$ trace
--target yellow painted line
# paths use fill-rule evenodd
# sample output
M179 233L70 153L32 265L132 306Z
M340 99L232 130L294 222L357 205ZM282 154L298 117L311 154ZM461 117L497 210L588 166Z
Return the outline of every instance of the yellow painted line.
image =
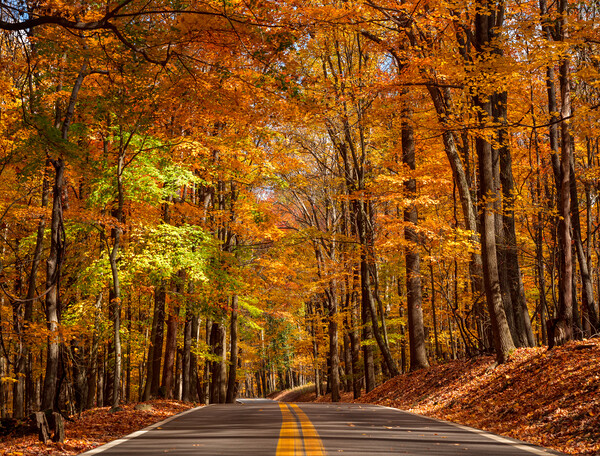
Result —
M276 456L296 456L302 454L302 442L300 438L299 430L297 425L296 420L291 411L286 404L281 403L279 404L282 415L282 421L277 448L276 452Z
M300 422L302 429L304 444L305 456L324 456L325 453L322 442L315 428L309 419L307 415L303 412L299 406L295 404L291 404L291 406L300 420Z

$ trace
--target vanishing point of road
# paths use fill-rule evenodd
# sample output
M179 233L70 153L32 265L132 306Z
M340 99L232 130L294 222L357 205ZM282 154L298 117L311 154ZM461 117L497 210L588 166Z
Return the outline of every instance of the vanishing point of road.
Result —
M83 454L87 456L97 454L103 456L205 455L292 456L357 455L487 456L556 455L560 453L489 433L385 407L364 404L282 403L269 400L242 400L238 404L212 405L189 410L157 424Z

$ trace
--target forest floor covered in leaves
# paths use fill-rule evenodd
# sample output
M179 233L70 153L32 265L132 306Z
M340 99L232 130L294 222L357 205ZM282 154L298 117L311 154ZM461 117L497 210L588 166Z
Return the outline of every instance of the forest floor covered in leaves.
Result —
M479 357L468 360L459 360L433 366L429 369L397 376L355 401L350 392L343 395L342 401L378 404L394 407L420 414L454 422L550 448L569 454L591 456L600 454L600 338L571 343L551 350L544 348L517 349L513 354L509 363L490 369L493 357ZM316 397L313 391L293 400L325 402L330 400L329 396Z
M73 416L71 421L66 421L66 438L64 443L52 443L44 444L38 441L37 434L27 433L23 435L14 435L19 433L19 428L14 433L1 436L0 447L0 456L67 455L75 455L122 437L188 409L193 405L173 400L153 400L143 403L151 405L151 410L134 410L135 404L126 404L122 406L122 411L111 413L108 407L91 409L84 412L79 416Z
M589 456L600 455L600 338L571 343L551 350L545 348L519 349L514 352L509 363L490 369L493 357L479 357L468 360L459 360L433 366L429 369L397 376L354 402L381 404L482 429L567 453ZM191 405L177 401L155 400L147 402L152 406L152 410L134 410L134 404L124 405L122 411L110 413L108 407L87 410L66 423L66 442L45 444L38 443L36 434L14 435L1 435L0 456L39 455L74 455L129 434L191 407ZM331 397L325 396L316 399L314 394L306 388L274 397L281 400L327 402ZM345 393L342 399L348 403L353 401L351 393Z

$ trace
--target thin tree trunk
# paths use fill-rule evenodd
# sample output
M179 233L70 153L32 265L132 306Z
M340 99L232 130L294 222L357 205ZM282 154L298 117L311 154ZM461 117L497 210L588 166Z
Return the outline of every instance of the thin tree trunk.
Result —
M441 360L442 356L442 352L441 347L439 342L438 329L437 315L436 302L436 293L434 279L433 264L431 261L429 264L430 277L431 291L431 301L433 322L434 334L435 347L436 359ZM443 329L443 322L442 324L442 331Z
M222 366L222 358L224 355L223 336L224 332L221 324L217 322L213 322L211 330L210 345L212 349L212 353L216 359L211 362L211 372L210 395L210 404L221 403L223 398L221 398Z
M110 306L113 312L113 327L114 367L112 397L112 410L118 409L121 397L120 393L121 377L122 355L120 334L121 318L121 296L120 281L117 263L123 230L121 226L123 222L123 216L124 198L122 177L124 165L124 154L122 150L118 157L117 172L117 196L118 204L115 216L117 224L113 229L113 245L109 259L112 273L113 285L111 292Z
M331 398L332 402L338 402L341 400L340 389L339 362L339 350L337 312L337 300L335 287L332 282L330 285L330 290L328 294L329 314L328 328L329 336L329 350L330 372L329 381L331 389Z
M175 302L171 300L169 312L166 325L167 329L165 344L165 357L163 365L163 372L161 389L163 390L165 398L170 399L174 397L174 388L175 366L177 346L177 333L178 323L177 325L179 309ZM179 284L177 287L179 292Z
M237 376L238 354L238 296L233 294L231 301L230 337L230 363L228 377L226 403L234 403L237 395Z
M593 291L593 286L586 253L584 250L581 233L581 225L579 213L579 208L577 202L578 198L576 184L573 158L571 157L570 169L571 179L570 185L571 213L573 240L575 244L581 278L583 304L587 312L587 316L592 327L596 330L599 328L598 321L598 314L596 308L596 304Z
M94 321L94 329L92 335L92 340L90 352L89 366L87 372L87 377L88 391L86 404L86 408L90 409L94 407L96 403L98 366L98 343L99 339L98 335L100 328L100 318L103 296L102 291L100 291L96 299Z
M160 377L160 371L162 358L164 331L164 324L166 297L166 287L162 280L161 284L155 289L154 298L155 303L153 321L152 357L149 361L152 365L151 370L149 367L149 374L151 374L149 396L152 397L159 397Z
M188 309L186 312L186 317L184 327L183 350L182 373L182 400L186 402L191 401L190 394L192 390L192 385L191 381L192 375L191 368L192 370L192 355L191 351L192 341L192 321L194 317L192 312Z

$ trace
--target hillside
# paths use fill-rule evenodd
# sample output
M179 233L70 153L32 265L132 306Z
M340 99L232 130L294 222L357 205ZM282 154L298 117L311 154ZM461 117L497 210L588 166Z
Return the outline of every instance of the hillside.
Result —
M549 351L545 348L518 349L513 353L510 363L489 370L493 357L480 357L469 360L459 360L434 366L427 370L423 370L395 377L354 402L381 404L486 430L571 454L600 455L600 339L593 339L580 342L575 342ZM313 392L295 400L315 400ZM345 394L343 400L352 401L351 395ZM316 400L329 401L327 395Z

